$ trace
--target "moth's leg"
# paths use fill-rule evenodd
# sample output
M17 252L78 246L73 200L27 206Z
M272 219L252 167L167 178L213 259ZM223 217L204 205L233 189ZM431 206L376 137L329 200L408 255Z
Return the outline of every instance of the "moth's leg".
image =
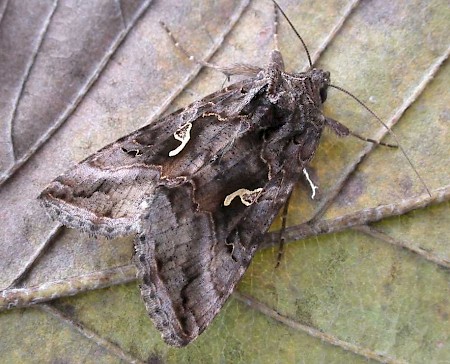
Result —
M160 21L160 23L163 28L167 33L172 41L175 47L179 49L187 58L193 62L206 67L214 69L225 74L228 78L232 75L242 75L252 77L256 76L262 69L261 67L245 64L237 64L229 66L223 66L215 65L205 61L198 59L189 53L177 40L173 34L164 22Z
M286 225L288 210L289 205L292 192L291 192L288 197L284 206L281 218L282 218L282 225L280 230L279 241L279 248L277 258L277 262L275 268L276 268L280 265L281 261L284 251L285 238L284 234L286 229Z
M280 265L281 261L284 251L285 236L284 235L286 227L287 218L288 210L292 192L288 197L284 206L281 218L282 218L282 225L280 230L279 241L279 249L278 251L276 267ZM318 188L311 179L307 170L305 166L302 171L311 188L312 193L310 198L314 199L316 192Z
M356 133L352 131L344 125L337 121L331 118L327 117L325 117L325 125L329 127L337 136L343 137L351 135L361 140L372 143L384 146L393 148L397 148L399 146L382 142L381 142L368 138L361 136Z

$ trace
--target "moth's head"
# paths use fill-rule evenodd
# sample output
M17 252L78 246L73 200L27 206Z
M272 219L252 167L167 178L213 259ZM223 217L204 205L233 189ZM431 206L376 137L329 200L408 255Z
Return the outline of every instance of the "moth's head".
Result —
M319 99L320 97L320 103L323 104L326 100L327 96L327 92L330 82L330 73L321 69L312 68L309 72L312 83L314 88L317 93L316 98Z

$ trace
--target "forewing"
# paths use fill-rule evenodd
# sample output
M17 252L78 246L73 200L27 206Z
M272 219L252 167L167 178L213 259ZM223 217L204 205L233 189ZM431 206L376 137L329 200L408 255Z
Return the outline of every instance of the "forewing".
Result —
M297 180L298 165L282 153L290 153L295 156L298 146L288 141L279 143L280 157L288 162L274 175L268 172L274 170L274 165L264 158L266 144L262 142L264 135L250 128L226 145L219 158L210 163L206 163L188 180L173 180L161 181L144 202L146 209L142 216L142 233L135 238L136 253L135 258L141 281L141 292L150 315L166 342L176 346L186 345L198 336L208 325L218 312L247 268L262 237L269 227L280 208L285 202ZM237 197L227 207L224 203L226 198L239 190L258 191L254 201L246 201L248 206ZM262 101L254 100L252 113L258 113L261 120L271 117L271 108Z
M190 182L174 186L159 186L146 201L148 208L142 216L143 232L135 238L135 262L138 268L141 285L141 293L150 316L166 342L176 346L184 346L196 338L209 324L219 311L247 268L265 232L292 190L296 179L285 178L284 172L269 180L260 183L261 193L254 203L246 207L239 199L235 199L228 207L223 205L224 194L219 191L212 199L223 202L212 211L200 210L196 200L196 186Z
M144 197L152 193L161 178L189 178L220 151L238 133L241 123L240 118L231 116L239 113L262 86L256 87L254 82L250 79L232 85L157 121L122 138L98 151L56 179L41 193L40 198L52 217L60 221L67 226L81 229L90 233L114 237L139 231L141 209L140 205ZM188 122L192 124L192 136L186 147L173 158L168 154L179 147L180 143L173 135ZM229 104L234 105L231 110Z

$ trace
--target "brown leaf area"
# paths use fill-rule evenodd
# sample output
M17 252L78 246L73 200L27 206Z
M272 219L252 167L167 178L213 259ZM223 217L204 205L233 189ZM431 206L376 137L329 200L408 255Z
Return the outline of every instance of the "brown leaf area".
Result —
M353 92L391 126L433 195L430 199L402 154L397 150L368 145L354 138L340 139L326 133L310 174L319 186L319 196L311 201L308 185L299 186L291 200L288 223L294 230L289 240L308 237L288 244L280 267L275 269L277 246L258 253L235 294L202 337L186 348L176 349L165 346L147 316L129 265L133 249L131 238L108 240L91 238L71 229L59 228L47 218L35 198L51 180L104 145L166 113L222 87L224 75L192 64L172 44L158 23L162 19L191 53L221 65L242 62L264 66L273 47L272 3L268 0L236 1L53 1L27 2L0 0L0 225L0 289L6 289L0 297L1 306L50 300L55 297L77 295L26 308L3 311L0 315L0 350L3 362L196 362L258 362L355 363L364 362L419 363L450 362L449 283L450 206L448 202L450 174L448 27L450 10L446 1L305 1L283 0L279 2L308 45L317 65L331 71L332 82ZM379 138L387 132L360 106L338 91L330 90L324 112L366 137ZM281 20L279 40L288 71L304 69L306 60L303 49L285 20ZM298 233L311 218L324 229Z

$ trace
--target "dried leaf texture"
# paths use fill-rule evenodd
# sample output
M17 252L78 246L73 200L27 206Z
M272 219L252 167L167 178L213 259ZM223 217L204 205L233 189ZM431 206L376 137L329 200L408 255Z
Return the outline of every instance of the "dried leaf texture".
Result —
M138 361L187 362L276 362L365 362L369 359L381 362L445 362L450 359L448 320L449 275L443 267L449 260L449 206L447 202L373 224L371 233L352 230L310 238L289 244L280 268L274 269L277 247L258 252L237 290L251 299L230 300L213 324L196 342L184 349L167 348L148 319L135 282L59 300L40 309L13 310L0 314L1 356L11 361L126 362ZM101 147L146 124L165 112L174 110L223 87L224 75L208 70L201 71L174 48L157 22L164 20L188 50L201 59L214 55L211 62L226 65L241 61L261 66L266 65L272 45L272 4L268 1L255 1L240 15L245 2L221 1L87 2L77 6L67 1L35 3L32 10L27 2L1 1L0 6L0 154L3 177L0 192L0 288L7 288L47 242L54 228L36 201L37 194L54 178ZM317 64L331 73L332 82L352 91L391 124L432 192L449 186L449 100L448 29L449 9L446 1L348 1L300 2L287 0L279 2L306 41L313 55L324 47ZM357 140L337 138L327 133L313 163L312 178L320 186L318 201L310 201L307 185L295 190L289 214L289 225L302 224L324 208L324 219L332 219L382 204L395 203L420 195L424 190L399 152L367 145ZM76 292L88 288L86 279L68 279L96 272L99 284L108 280L99 273L129 264L132 253L132 239L97 240L68 229L56 236L21 284L28 287L62 279ZM362 134L375 138L386 132L366 112L345 96L330 91L324 113ZM307 62L300 44L282 19L279 44L288 70L301 70ZM408 249L434 254L440 264ZM115 275L129 282L129 272ZM308 326L326 335L315 336ZM408 250L392 244L397 241Z

